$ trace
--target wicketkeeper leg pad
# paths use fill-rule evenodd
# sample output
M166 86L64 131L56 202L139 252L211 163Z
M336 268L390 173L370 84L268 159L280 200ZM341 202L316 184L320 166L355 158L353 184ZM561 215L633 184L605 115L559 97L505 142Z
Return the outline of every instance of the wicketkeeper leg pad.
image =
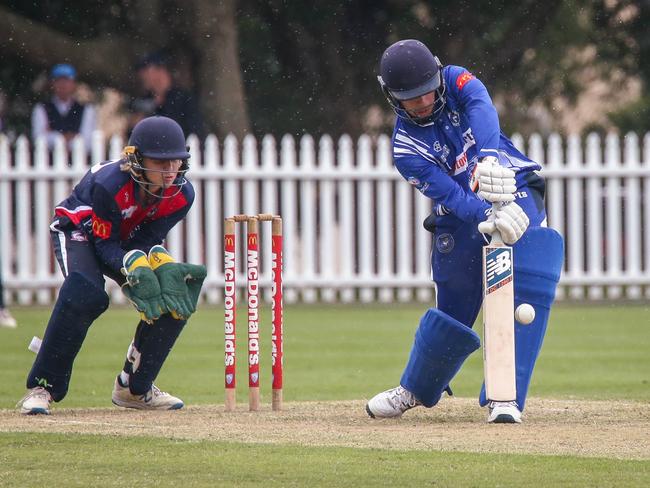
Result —
M165 314L151 324L141 321L138 325L134 339L127 354L124 371L129 373L129 388L132 394L141 395L147 392L158 375L166 359L187 321L173 318L170 314Z
M528 326L515 322L515 342L517 403L521 411L523 411L535 363L541 349L550 314L550 309L555 297L556 288L559 281L564 259L564 247L563 240L559 233L550 228L537 227L529 229L513 248L514 258L514 291L515 309L524 302L532 305L535 310L535 319ZM478 398L481 406L487 405L484 385Z
M477 334L470 328L437 309L429 309L424 315L416 332L414 342L407 365L403 373L400 384L409 391L426 407L432 407L439 401L443 393L466 359L470 354L480 347L480 340Z
M81 347L90 326L107 308L109 304L108 295L80 273L72 272L65 278L53 310L38 354L27 379L27 389L43 385L51 394L54 401L61 401L67 393L74 361Z

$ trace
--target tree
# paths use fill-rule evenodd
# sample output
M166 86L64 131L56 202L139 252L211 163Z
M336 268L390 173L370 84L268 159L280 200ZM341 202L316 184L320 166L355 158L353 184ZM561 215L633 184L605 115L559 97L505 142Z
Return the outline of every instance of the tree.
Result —
M231 132L241 137L250 130L239 63L234 0L221 0L214 2L206 0L130 2L125 0L96 3L86 2L76 9L64 0L54 0L44 5L9 2L10 6L0 6L0 30L5 34L0 42L0 53L17 61L26 62L38 68L47 68L55 61L66 61L75 65L84 79L97 85L111 86L127 92L135 91L134 66L138 59L148 52L163 48L175 54L173 58L190 65L189 72L196 73L194 81L209 130L224 135Z

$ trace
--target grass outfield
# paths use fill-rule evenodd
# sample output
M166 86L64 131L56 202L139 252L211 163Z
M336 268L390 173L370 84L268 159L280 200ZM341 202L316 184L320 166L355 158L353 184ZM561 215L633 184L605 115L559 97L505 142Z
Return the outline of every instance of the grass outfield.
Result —
M263 446L264 438L231 442L207 438L193 439L98 434L13 432L1 424L0 447L0 486L37 486L50 479L52 486L123 486L138 481L137 468L145 462L148 480L156 480L160 485L213 486L225 485L252 486L263 481L271 486L382 486L391 483L423 482L436 486L510 486L527 482L549 486L650 486L650 463L643 453L634 460L620 459L620 455L594 457L502 453L446 452L443 440L439 449L329 447L292 442ZM419 305L380 306L370 305L363 307L341 306L287 307L285 321L285 399L289 404L313 401L357 401L354 408L362 411L362 400L398 383L423 306ZM635 428L650 434L650 330L647 326L650 306L637 305L620 307L563 305L556 307L531 387L531 398L549 399L629 401L641 420ZM188 405L215 405L214 409L223 409L223 357L222 308L203 309L192 318L156 382L159 386L183 398ZM47 421L56 423L58 410L83 407L109 407L113 380L120 368L135 325L132 309L113 309L94 324L76 362L70 392ZM0 409L11 409L24 392L24 380L34 356L25 348L33 335L41 336L50 310L12 308L20 327L15 330L0 329ZM483 377L479 351L469 359L451 386L458 397L476 397ZM269 402L270 342L267 328L262 348L262 400ZM470 402L460 410L471 410L471 418L461 420L487 434L487 444L499 442L489 438L494 426L482 425L484 413ZM424 430L446 421L431 410L423 417L412 417L416 429ZM246 400L245 363L240 359L238 400ZM52 479L52 465L74 468L57 474L61 480ZM369 424L390 431L406 424ZM349 421L354 429L368 421L360 417ZM242 423L251 420L255 414L238 413ZM530 436L545 432L544 426L538 431L520 431ZM246 353L238 348L239 358L244 358Z

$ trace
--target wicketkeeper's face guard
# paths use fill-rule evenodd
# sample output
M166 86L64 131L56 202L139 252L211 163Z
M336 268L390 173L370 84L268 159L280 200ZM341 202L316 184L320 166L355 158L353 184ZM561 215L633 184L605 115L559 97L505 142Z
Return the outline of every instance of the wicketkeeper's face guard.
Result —
M185 144L185 137L179 124L170 118L161 116L153 116L141 120L134 128L129 140L129 144L124 151L124 162L120 168L124 171L129 171L133 179L146 193L158 198L172 198L178 194L186 183L185 174L189 168L188 160L190 156L189 149ZM164 162L182 161L177 171L172 163L171 169L165 168ZM150 164L145 165L145 158L147 159L162 162L159 169ZM177 187L177 191L172 194L165 195L165 190L173 186ZM165 176L172 174L176 176L172 179ZM153 188L162 188L154 193Z
M437 57L433 55L425 45L419 41L413 40L403 40L393 44L383 53L380 64L380 74L377 78L381 88L387 100L397 115L402 118L420 126L431 126L443 111L446 103L446 87L442 73L442 65ZM406 109L402 102L419 98L433 92L435 97L430 112L423 116L419 117Z
M187 159L181 160L157 160L151 159L155 161L159 161L161 168L168 167L166 161L180 161L180 166L178 170L159 169L145 166L144 158L135 146L127 146L124 150L125 161L120 168L124 171L129 171L132 178L146 193L160 199L166 199L175 197L180 192L187 181L184 175L189 170L189 165ZM177 190L171 194L165 195L166 189L175 186ZM174 179L170 182L168 176L174 175ZM151 191L153 188L161 188L156 192Z

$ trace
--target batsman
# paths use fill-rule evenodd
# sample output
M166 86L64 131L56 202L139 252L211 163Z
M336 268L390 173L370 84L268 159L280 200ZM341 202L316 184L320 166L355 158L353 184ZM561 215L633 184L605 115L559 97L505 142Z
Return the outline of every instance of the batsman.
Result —
M515 323L514 336L516 397L508 401L495 401L486 397L484 385L479 395L479 405L488 407L488 422L519 423L521 419L534 366L542 345L563 262L563 241L558 233L547 227L544 203L545 183L537 171L542 167L521 153L501 131L497 112L483 83L465 68L441 63L421 41L403 40L392 44L382 55L378 80L384 95L397 115L392 140L394 164L404 179L432 201L433 212L424 222L425 228L433 234L432 275L436 290L436 307L428 310L421 319L409 358L398 386L378 394L367 403L366 411L373 418L398 417L415 406L434 407L445 392L451 394L450 383L468 356L481 346L479 338L472 328L483 302L482 249L496 232L514 250L514 308L523 303L533 305L536 315L529 325Z
M183 401L157 388L153 383L189 317L195 312L206 269L202 266L176 262L161 244L169 231L186 216L194 200L194 189L185 176L190 156L181 127L171 118L156 116L143 119L134 128L122 159L103 162L92 166L67 198L56 207L50 229L54 252L64 278L38 353L27 378L27 393L18 405L22 414L49 414L51 403L61 401L67 394L75 359L93 322L108 308L109 298L105 290L105 276L117 282L140 314L134 337L128 349L124 366L114 382L111 402L121 407L149 410L174 410L184 407Z

